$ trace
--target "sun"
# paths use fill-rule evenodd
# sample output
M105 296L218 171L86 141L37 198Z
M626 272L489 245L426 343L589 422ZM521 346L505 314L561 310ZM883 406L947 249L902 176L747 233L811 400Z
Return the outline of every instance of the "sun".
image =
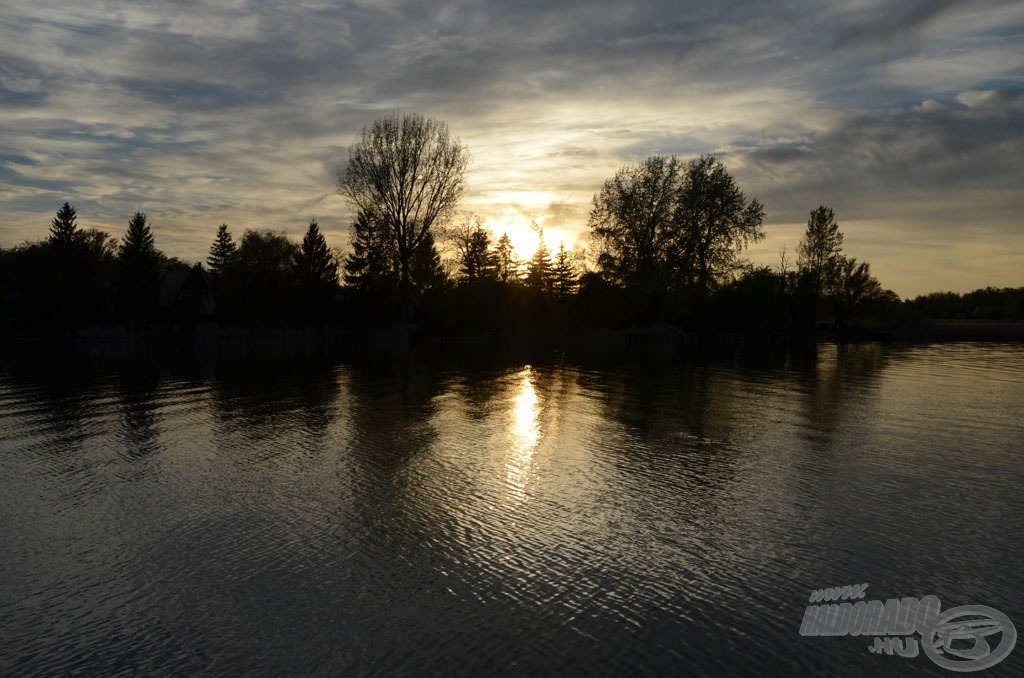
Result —
M493 234L493 242L496 243L503 234L507 234L513 246L515 256L520 259L526 259L533 255L539 245L539 233L531 229L530 223L519 220L495 222L488 225Z
M557 251L560 243L564 243L567 250L572 250L578 239L559 227L547 227L538 219L536 229L531 221L521 218L484 220L484 226L492 233L492 244L496 244L503 234L507 233L514 249L514 253L517 258L524 261L532 257L537 250L540 243L541 234L539 229L543 230L544 241L552 255Z
M511 187L479 194L467 204L468 211L478 214L482 218L484 227L492 233L492 241L496 243L501 236L507 233L519 259L527 259L533 255L539 244L540 233L531 225L535 222L539 228L544 228L544 239L550 249L556 250L560 240L565 240L567 249L572 247L574 239L567 239L563 229L555 229L550 205L564 202L564 195L551 191L518 190Z

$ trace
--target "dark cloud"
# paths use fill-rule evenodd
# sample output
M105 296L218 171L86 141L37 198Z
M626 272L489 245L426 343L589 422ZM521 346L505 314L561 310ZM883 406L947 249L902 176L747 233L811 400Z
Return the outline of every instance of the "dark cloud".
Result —
M862 7L846 16L847 25L838 29L834 44L838 48L876 44L892 45L905 42L909 38L917 36L925 24L942 13L955 4L963 5L962 0L903 0L901 3Z
M9 228L0 245L39 236L56 204L76 200L98 220L118 224L139 208L164 225L180 256L201 256L220 220L300 231L313 209L328 232L344 232L350 214L333 187L355 133L382 113L414 110L446 120L474 154L468 202L499 228L527 228L518 221L535 217L566 232L583 232L590 197L617 168L652 154L719 154L735 171L749 193L763 199L775 223L800 223L818 202L834 203L854 220L897 214L901 233L953 232L953 223L969 211L988 231L1009 233L1007 215L1022 207L1015 188L1021 181L1020 31L1024 15L1019 3L980 0L832 5L803 0L768 3L675 1L483 2L452 0L357 2L88 1L10 0L0 16L0 194Z
M753 181L764 186L771 193L781 192L786 197L776 202L786 204L794 193L833 194L840 188L845 192L897 200L898 195L933 193L937 204L944 204L952 196L976 190L1005 191L1003 199L978 209L1024 208L1024 196L1011 189L1024 183L1024 127L1019 123L1024 109L1024 91L1005 91L988 96L972 109L955 101L931 111L917 109L852 114L825 132L736 154ZM854 208L861 213L871 210L870 204Z

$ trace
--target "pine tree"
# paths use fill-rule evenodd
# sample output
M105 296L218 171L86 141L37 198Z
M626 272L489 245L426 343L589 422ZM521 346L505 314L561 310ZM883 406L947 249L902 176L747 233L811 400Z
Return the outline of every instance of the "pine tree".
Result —
M295 271L307 319L317 319L322 318L336 290L338 279L338 265L334 255L329 248L316 220L312 220L295 259Z
M413 254L410 264L410 277L415 289L421 292L425 292L443 286L447 278L433 235L428 233Z
M309 290L331 290L337 283L337 263L322 234L319 230L318 224L314 219L309 226L296 259L296 272L301 283Z
M498 241L494 254L497 270L498 278L505 283L515 282L518 277L518 272L519 264L514 255L514 249L507 233L504 233Z
M398 276L395 264L396 256L391 239L386 236L385 227L369 213L360 211L351 227L351 243L352 251L344 259L344 279L346 286L363 293L378 293L391 291L397 288Z
M82 238L77 226L77 214L75 209L66 201L56 214L51 223L49 242L63 248L68 249L78 244Z
M119 255L121 259L142 260L154 258L156 254L155 243L151 228L148 224L146 214L137 211L130 220L126 231L119 249Z
M458 256L459 272L463 280L471 284L484 279L494 279L498 276L496 255L492 250L489 232L477 222L468 228L457 231L455 235L456 246L458 250Z
M227 224L221 224L218 229L215 239L210 248L207 263L211 273L215 278L221 275L231 264L236 259L237 253L237 248L229 231Z
M551 274L551 282L553 291L560 297L567 297L574 293L577 287L578 279L575 266L572 260L570 253L565 249L564 242L561 242L557 253L555 259Z
M527 265L527 273L526 280L527 286L533 289L545 291L551 289L552 275L552 265L550 252L543 238L543 229L539 229L539 243L538 248Z
M155 315L159 299L160 271L160 255L156 249L154 237L144 213L136 212L130 220L118 251L119 277L119 296L124 309L135 321L151 318Z

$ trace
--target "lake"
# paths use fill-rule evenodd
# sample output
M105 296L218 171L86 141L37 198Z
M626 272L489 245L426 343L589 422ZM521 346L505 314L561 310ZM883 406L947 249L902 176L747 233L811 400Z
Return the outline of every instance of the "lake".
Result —
M1024 630L1024 345L822 346L728 350L646 360L494 357L354 359L171 355L8 351L0 360L0 669L2 675L500 675L954 675L922 653L913 659L868 651L870 637L802 637L800 628L812 589L868 583L867 600L936 595L945 609L974 603L997 609ZM1024 649L1018 648L984 675L1024 675Z

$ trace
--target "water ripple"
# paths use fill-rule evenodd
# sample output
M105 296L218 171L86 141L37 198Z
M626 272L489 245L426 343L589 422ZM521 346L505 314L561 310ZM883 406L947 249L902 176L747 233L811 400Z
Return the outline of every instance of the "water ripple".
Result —
M876 659L850 638L806 639L797 633L809 590L867 580L878 597L937 594L947 606L978 602L1024 619L1021 574L1024 351L1015 345L821 348L813 353L723 354L654 365L499 364L475 370L434 364L261 363L90 365L59 372L0 368L0 586L0 668L5 674L314 675L648 675L719 672L730 675L858 675L876 671ZM907 670L929 670L923 658Z

